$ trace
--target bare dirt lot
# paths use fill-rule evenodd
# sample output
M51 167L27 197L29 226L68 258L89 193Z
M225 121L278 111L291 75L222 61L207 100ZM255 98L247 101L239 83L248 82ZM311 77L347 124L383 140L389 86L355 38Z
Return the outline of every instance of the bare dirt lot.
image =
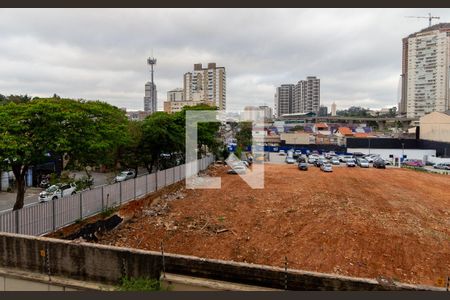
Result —
M450 183L449 176L423 173L402 169L388 169L334 168L333 173L325 173L314 167L306 171L299 171L295 165L283 165L265 164L265 189L251 189L238 175L228 175L224 166L210 166L209 174L222 177L222 190L186 190L181 183L168 187L167 193L130 204L118 213L128 220L100 238L100 243L159 251L163 241L165 252L283 267L286 255L289 268L371 278L383 276L402 282L436 285L439 278L445 278L450 275Z

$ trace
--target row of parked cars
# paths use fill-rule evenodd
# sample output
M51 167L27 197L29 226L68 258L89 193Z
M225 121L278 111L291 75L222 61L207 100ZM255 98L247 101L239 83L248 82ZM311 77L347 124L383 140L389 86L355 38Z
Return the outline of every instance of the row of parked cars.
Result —
M332 165L340 165L341 163L345 163L347 167L353 167L358 166L364 168L370 167L369 163L373 163L374 168L385 168L387 164L390 164L390 162L383 159L378 155L374 154L367 155L355 153L352 155L338 155L333 152L327 153L321 155L317 153L313 153L309 155L300 154L297 159L299 169L302 170L308 169L307 168L308 163L319 167L325 166L326 171L332 171ZM286 160L287 164L289 162Z

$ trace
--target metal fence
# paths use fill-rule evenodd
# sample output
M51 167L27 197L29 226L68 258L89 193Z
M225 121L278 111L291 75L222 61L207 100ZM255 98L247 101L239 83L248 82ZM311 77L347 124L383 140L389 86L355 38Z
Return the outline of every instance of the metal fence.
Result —
M6 232L33 235L42 235L56 230L60 228L93 215L99 213L108 208L117 206L154 192L164 187L185 179L185 175L186 165L181 165L168 169L158 171L155 173L143 175L136 178L121 182L102 186L58 199L42 203L35 203L26 206L19 210L13 211L8 211L0 214L0 232ZM204 170L214 161L214 157L211 155L198 160L199 171Z

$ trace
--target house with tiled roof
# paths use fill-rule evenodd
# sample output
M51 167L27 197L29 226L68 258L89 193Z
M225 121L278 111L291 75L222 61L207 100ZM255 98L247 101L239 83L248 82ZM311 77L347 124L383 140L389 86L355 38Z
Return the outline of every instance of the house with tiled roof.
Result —
M353 132L350 128L346 127L340 127L336 130L335 134L337 137L337 144L340 145L345 145L346 143L346 138L349 137L353 137L354 133Z

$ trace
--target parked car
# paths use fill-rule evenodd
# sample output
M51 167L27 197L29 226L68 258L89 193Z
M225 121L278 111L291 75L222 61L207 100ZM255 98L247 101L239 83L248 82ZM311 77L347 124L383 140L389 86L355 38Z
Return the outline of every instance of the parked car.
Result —
M76 194L76 185L73 183L69 183L65 184L56 184L51 186L44 191L39 194L39 198L38 201L40 202L44 202L52 200L55 200L69 195L73 195Z
M355 167L356 165L354 159L348 159L346 162L347 167Z
M316 160L314 164L315 164L316 167L320 167L327 162L323 159L319 159L317 160Z
M384 160L382 159L377 159L373 161L373 167L376 168L386 168L386 165Z
M299 170L302 170L307 171L308 169L308 164L306 162L302 162L298 164L298 165Z
M360 158L357 159L357 165L362 168L369 168L369 162L365 159L360 157Z
M378 155L370 154L365 156L364 155L364 159L366 159L369 163L373 163L375 159L376 160L378 157Z
M301 163L299 162L305 162L306 164L307 160L307 157L302 155L298 157L297 162Z
M331 164L334 165L340 165L340 162L338 158L336 157L332 157L330 161Z
M313 164L316 162L317 158L318 157L310 156L308 159L308 163Z
M332 172L332 165L328 163L323 163L325 164L321 165L320 169L325 172Z
M286 161L287 164L293 164L297 161L292 157L287 157L285 161Z
M135 172L133 170L129 170L127 171L123 171L118 175L115 178L115 182L121 182L135 177Z
M358 152L354 152L353 154L353 158L363 157L366 155L364 153Z
M438 169L446 170L450 170L450 163L436 163L438 164L434 164L433 167L433 168Z
M421 160L413 159L407 159L405 160L404 160L402 164L408 166L419 167L423 167L425 165Z
M353 156L349 155L341 155L337 158L339 158L340 162L347 162L347 160L353 160Z
M279 150L279 155L281 156L285 156L286 154L287 153L283 150Z
M228 174L246 174L247 168L243 165L236 165L232 166L230 170L227 171Z

